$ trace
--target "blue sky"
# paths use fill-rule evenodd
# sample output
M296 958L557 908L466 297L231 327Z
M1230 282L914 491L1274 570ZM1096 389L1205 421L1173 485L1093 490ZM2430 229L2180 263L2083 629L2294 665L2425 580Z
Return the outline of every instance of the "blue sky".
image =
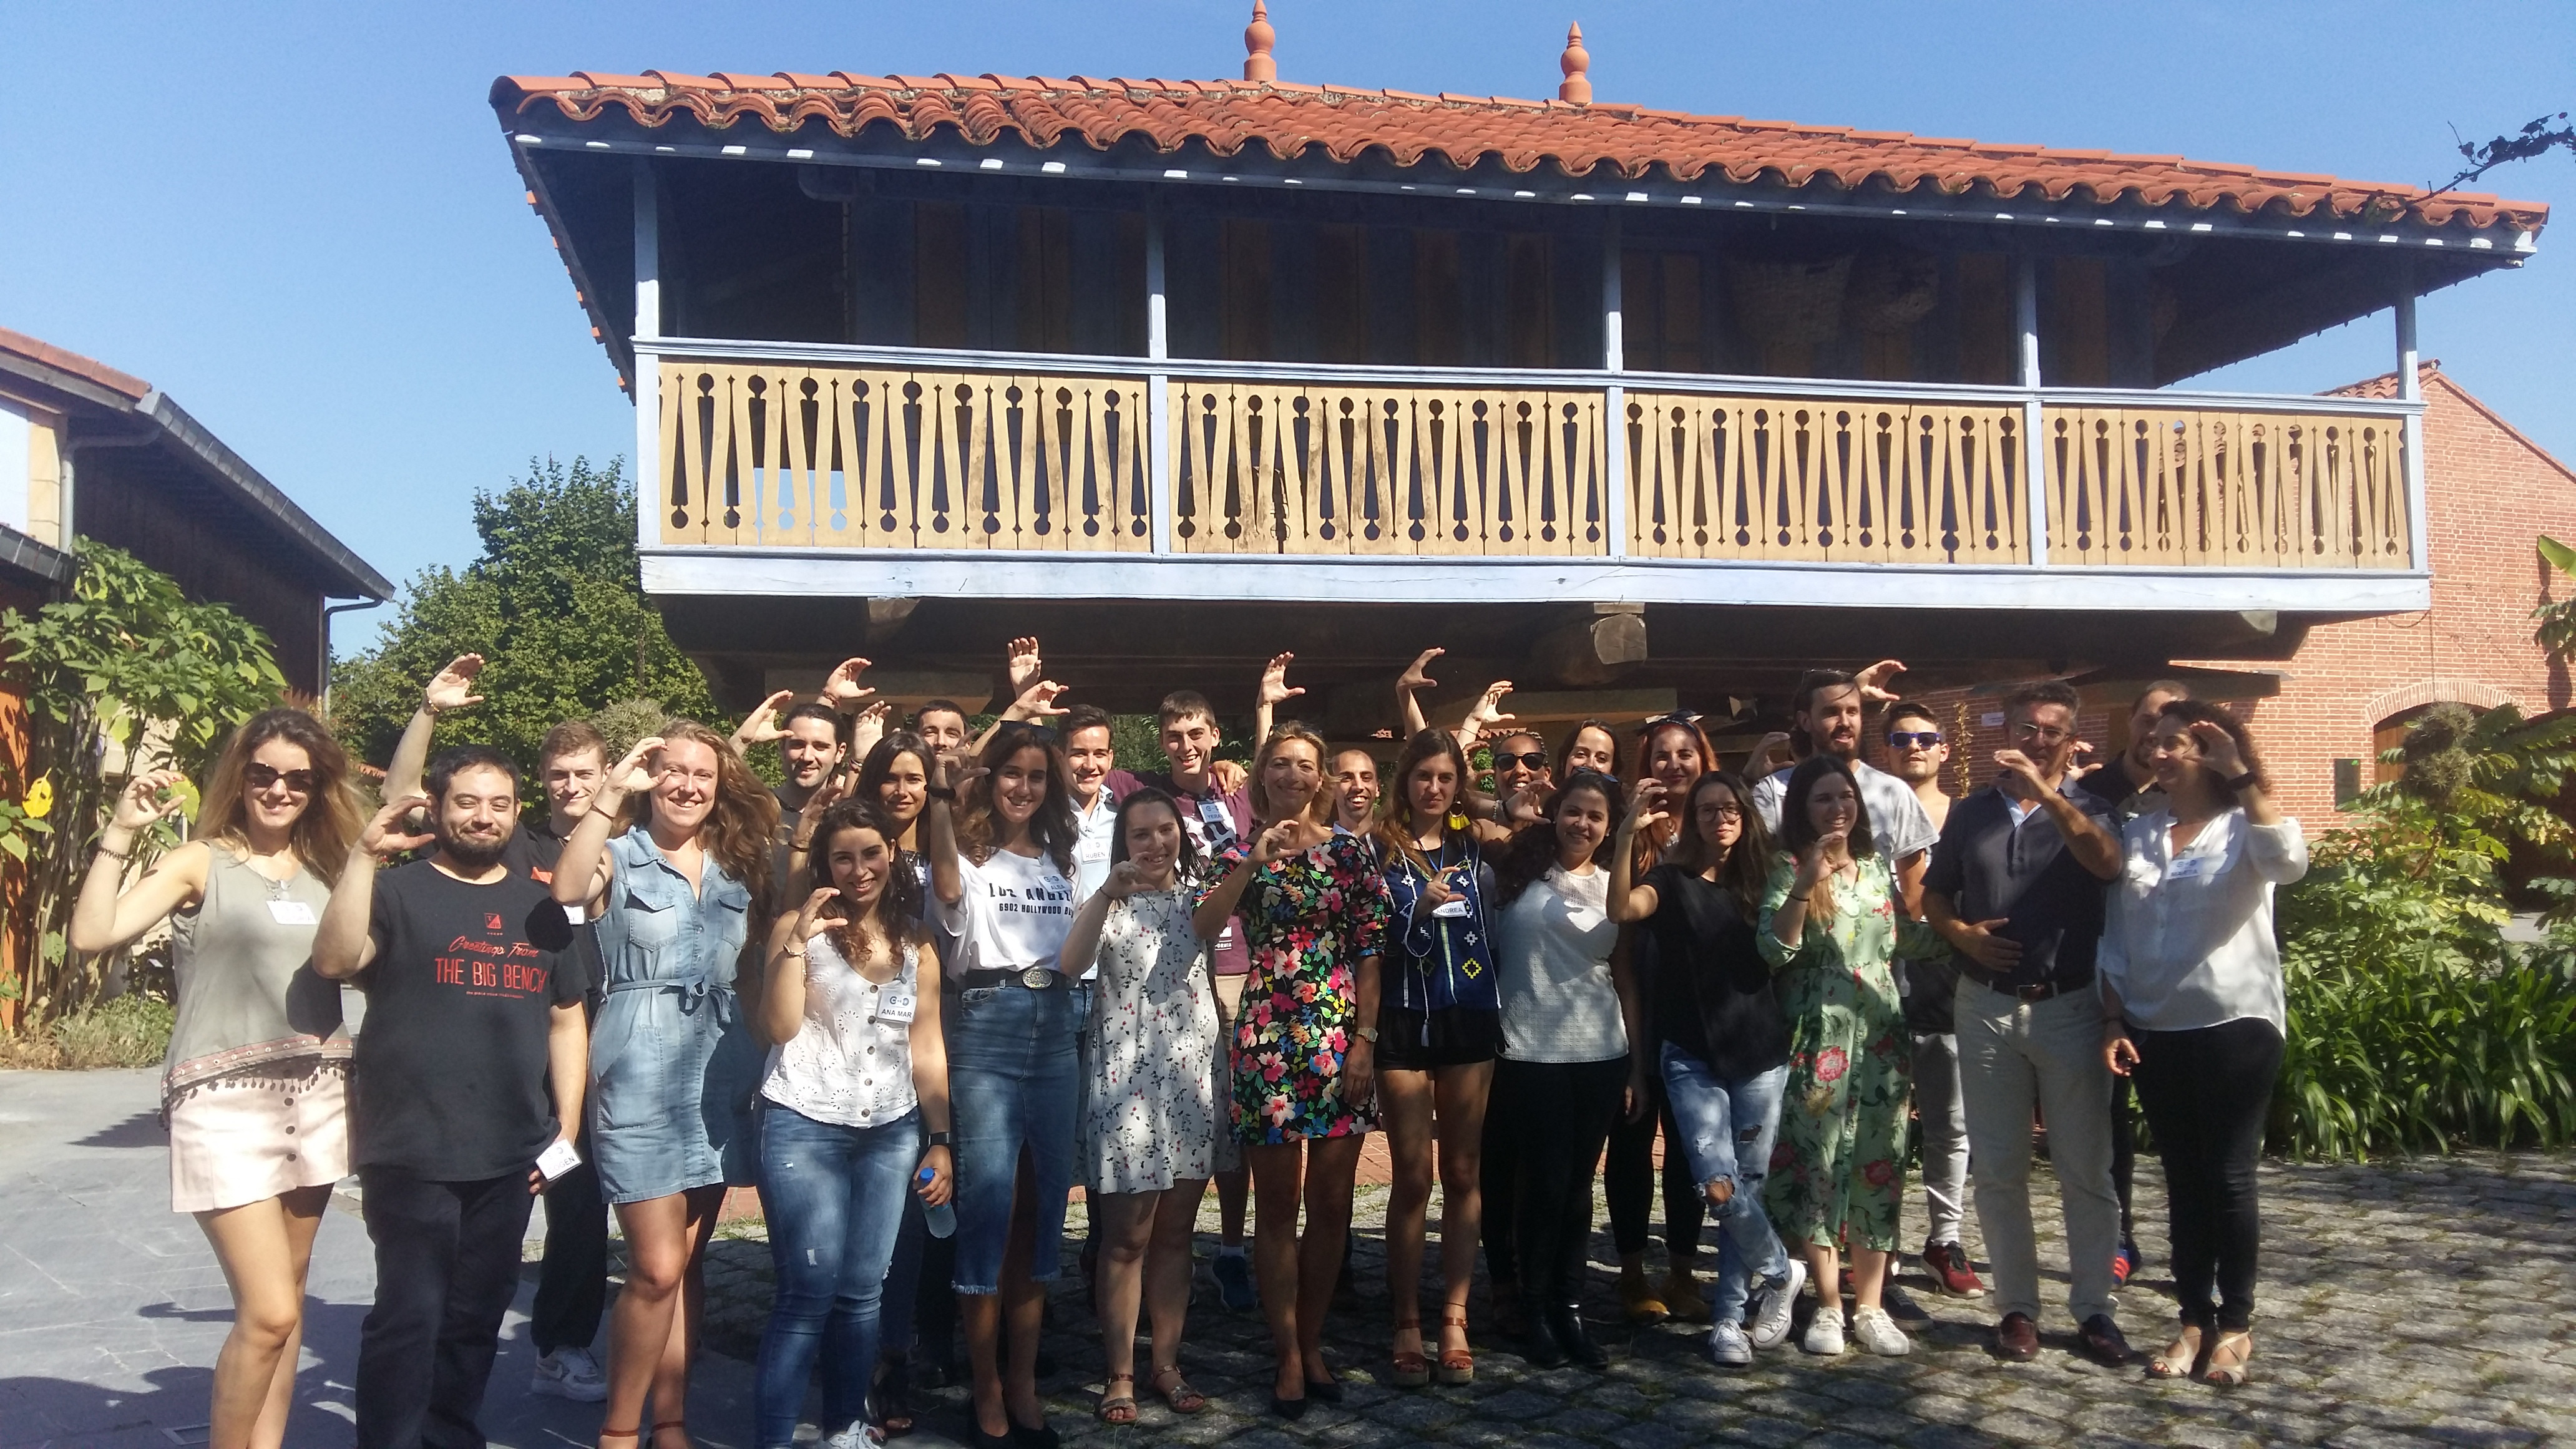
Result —
M1238 74L1249 0L1143 0L1139 3L571 3L48 5L12 0L0 21L0 322L140 375L169 392L390 578L473 554L467 500L543 455L621 456L632 444L632 416L517 181L485 95L495 75L590 70L980 72L1196 77ZM1567 20L1583 22L1598 98L1714 113L2202 158L2419 185L2455 171L2451 129L2482 137L2576 103L2576 9L2558 3L2262 4L1608 3L1604 0L1274 0L1283 77L1432 92L1552 95ZM2576 461L2576 260L2576 163L2562 154L2495 173L2484 187L2563 208L2534 262L2430 297L2422 307L2423 350L2547 447ZM2392 346L2385 313L2193 384L2307 392L2387 369ZM383 614L343 616L340 646L361 646Z

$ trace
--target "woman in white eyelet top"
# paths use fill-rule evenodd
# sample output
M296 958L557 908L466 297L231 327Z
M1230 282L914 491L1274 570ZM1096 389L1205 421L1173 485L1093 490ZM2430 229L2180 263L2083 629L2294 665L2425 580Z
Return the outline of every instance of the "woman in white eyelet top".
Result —
M820 1122L855 1128L875 1127L898 1120L916 1108L910 1024L888 1022L884 1009L890 998L918 1000L921 947L907 941L900 949L900 967L894 979L881 985L867 980L846 960L827 932L807 942L803 1023L794 1037L772 1049L760 1097Z

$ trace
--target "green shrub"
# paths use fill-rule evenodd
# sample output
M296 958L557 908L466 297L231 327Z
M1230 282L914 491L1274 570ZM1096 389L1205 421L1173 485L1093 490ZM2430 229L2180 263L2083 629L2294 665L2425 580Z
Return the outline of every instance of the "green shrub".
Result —
M0 1037L0 1068L81 1070L102 1068L158 1066L164 1060L176 1015L170 1002L158 996L131 991L112 999L56 1019L44 1030L12 1038Z

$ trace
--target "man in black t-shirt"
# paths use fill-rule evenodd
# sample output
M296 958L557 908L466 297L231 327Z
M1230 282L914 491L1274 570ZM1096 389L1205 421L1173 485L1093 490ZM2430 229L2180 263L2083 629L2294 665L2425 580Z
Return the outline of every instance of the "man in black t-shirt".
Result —
M355 1392L357 1449L482 1444L476 1422L516 1279L532 1197L546 1182L537 1164L552 1149L569 1154L581 1115L587 1052L584 970L564 944L563 920L545 888L504 862L518 817L518 772L505 755L482 745L449 750L427 770L428 795L397 797L367 827L343 868L314 939L314 966L323 976L354 981L370 1002L355 1054L351 1095L352 1161L362 1184L365 1221L376 1251L376 1300L363 1325ZM378 876L377 855L434 845L434 855ZM405 834L404 817L427 804L430 833Z

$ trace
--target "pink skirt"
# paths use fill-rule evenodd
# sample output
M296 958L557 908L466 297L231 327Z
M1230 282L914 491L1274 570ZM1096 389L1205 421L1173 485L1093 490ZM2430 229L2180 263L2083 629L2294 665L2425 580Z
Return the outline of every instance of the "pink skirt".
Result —
M186 1088L165 1110L169 1131L173 1211L196 1213L239 1207L301 1188L332 1185L348 1174L347 1060L305 1058Z

